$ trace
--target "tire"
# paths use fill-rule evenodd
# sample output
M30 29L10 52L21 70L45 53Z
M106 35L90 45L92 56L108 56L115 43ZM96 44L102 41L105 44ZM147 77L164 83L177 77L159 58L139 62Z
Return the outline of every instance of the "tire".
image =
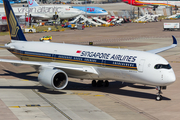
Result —
M162 96L161 95L157 95L156 100L157 101L161 101L162 100Z
M96 83L97 85L96 80L92 80L92 86L95 87L96 87Z
M105 80L105 87L108 87L109 85L109 84L108 80Z
M103 86L102 83L103 85L103 80L98 80L97 85L97 87L102 87Z

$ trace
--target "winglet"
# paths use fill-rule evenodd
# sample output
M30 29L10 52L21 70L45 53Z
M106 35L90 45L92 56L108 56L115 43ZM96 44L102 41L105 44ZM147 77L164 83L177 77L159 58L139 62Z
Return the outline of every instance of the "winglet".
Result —
M175 37L172 35L173 40L173 44L177 45L177 41Z
M177 46L177 42L176 38L172 35L173 40L173 44L169 46L165 47L152 50L146 51L148 52L156 54L167 50L173 48Z

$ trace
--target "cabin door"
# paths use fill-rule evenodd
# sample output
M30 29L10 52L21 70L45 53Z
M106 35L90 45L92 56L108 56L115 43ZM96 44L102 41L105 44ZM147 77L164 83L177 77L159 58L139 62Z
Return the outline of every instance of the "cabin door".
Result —
M102 61L101 66L104 67L106 66L106 60L101 59L103 60Z
M141 59L138 65L138 70L139 72L143 72L144 65L145 61L144 59Z
M52 61L55 61L57 56L57 54L56 56L57 50L54 50L54 54L52 54Z

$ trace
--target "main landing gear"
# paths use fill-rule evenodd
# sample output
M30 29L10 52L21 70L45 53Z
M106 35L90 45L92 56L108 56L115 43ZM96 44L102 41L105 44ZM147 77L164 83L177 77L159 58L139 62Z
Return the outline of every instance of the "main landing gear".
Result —
M158 86L157 85L156 90L158 90L158 91L156 98L157 102L158 101L162 100L162 94L161 96L162 92L161 90L163 87L162 86Z
M96 83L96 80L92 80L92 86L94 87L98 86L96 87L102 87L103 86L108 87L109 85L109 84L108 80L102 81L104 80L98 80Z

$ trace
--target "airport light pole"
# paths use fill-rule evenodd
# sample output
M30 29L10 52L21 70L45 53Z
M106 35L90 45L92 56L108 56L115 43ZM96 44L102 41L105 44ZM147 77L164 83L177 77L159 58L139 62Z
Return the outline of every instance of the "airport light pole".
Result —
M28 1L28 27L29 25L29 0Z
M85 15L87 19L87 0L85 0L85 13L86 11Z
M26 25L26 19L27 13L25 13L25 27Z
M132 0L131 1L131 17L132 15Z

